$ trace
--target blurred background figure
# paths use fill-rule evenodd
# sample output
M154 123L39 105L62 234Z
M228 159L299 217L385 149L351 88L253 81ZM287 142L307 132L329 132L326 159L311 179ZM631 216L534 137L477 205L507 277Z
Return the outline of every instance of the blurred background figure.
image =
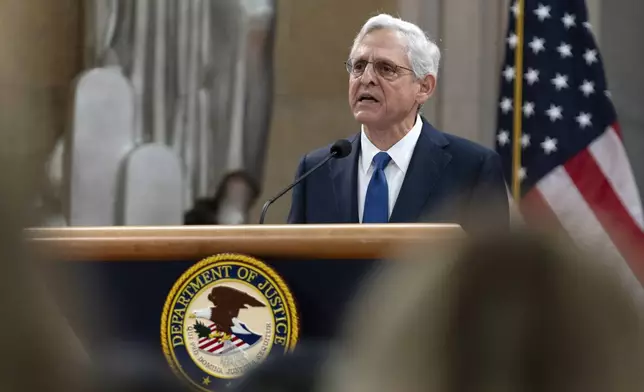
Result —
M241 224L249 222L249 212L260 191L253 178L243 171L237 171L229 174L223 178L213 198L197 200L192 210L186 213L185 224L192 225L233 224Z
M644 325L641 309L636 307L630 293L625 289L614 268L588 254L533 234L514 234L476 238L455 249L415 249L374 277L350 310L345 336L328 362L319 392L506 391L639 391L644 385Z

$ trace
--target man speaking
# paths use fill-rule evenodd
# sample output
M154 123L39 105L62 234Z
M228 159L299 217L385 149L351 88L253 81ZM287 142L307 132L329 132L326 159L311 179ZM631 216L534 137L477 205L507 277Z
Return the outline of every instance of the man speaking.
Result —
M508 225L508 200L499 156L493 151L472 142L437 130L419 114L419 109L432 95L435 90L440 58L440 50L417 26L386 14L381 14L368 20L356 37L346 65L349 76L348 96L350 108L356 120L362 125L361 132L349 138L351 149L346 157L331 160L303 180L293 191L288 223L342 223L433 222L460 223L465 229L475 219ZM329 157L330 146L306 154L300 162L296 176L299 177Z

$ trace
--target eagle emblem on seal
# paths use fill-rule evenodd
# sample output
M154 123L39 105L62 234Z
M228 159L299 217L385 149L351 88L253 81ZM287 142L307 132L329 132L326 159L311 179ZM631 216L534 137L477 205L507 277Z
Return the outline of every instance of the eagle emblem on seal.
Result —
M266 305L247 293L231 287L221 285L213 288L207 298L212 303L212 307L194 310L189 317L209 320L210 326L198 321L194 324L194 328L200 338L199 349L215 354L224 354L232 349L239 347L247 348L258 342L262 335L252 331L242 322L238 318L241 309L255 307L266 307ZM228 340L233 344L226 347Z

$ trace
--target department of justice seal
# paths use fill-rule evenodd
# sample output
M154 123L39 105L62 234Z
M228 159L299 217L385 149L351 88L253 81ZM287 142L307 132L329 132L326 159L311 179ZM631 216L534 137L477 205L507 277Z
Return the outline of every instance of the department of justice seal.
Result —
M219 254L200 261L189 269L178 279L168 295L163 310L161 324L161 338L164 354L175 373L203 391L221 391L252 367L260 363L270 355L282 355L291 351L297 342L299 330L299 321L293 297L288 288L276 272L263 262L247 256L235 254Z

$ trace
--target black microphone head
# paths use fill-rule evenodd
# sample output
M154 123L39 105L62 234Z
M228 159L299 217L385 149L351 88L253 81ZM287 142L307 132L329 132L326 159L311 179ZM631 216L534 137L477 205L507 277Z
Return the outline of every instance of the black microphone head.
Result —
M333 144L330 150L331 154L332 154L337 158L342 158L347 156L351 153L352 149L352 145L348 140L344 139L340 139Z

